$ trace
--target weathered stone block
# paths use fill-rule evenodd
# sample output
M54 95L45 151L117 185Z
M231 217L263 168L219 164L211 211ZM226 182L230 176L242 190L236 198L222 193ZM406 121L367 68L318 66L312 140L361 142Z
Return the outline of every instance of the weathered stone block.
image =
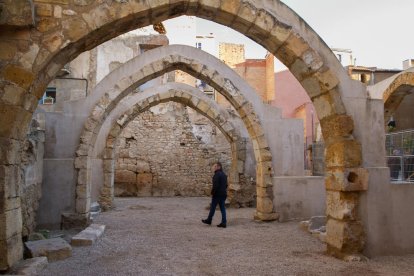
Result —
M335 109L334 100L330 94L321 94L312 99L316 111L317 111L318 117L321 121L325 118L330 116L335 115L336 111Z
M80 144L77 150L76 151L76 156L80 157L81 156L87 156L89 153L89 151L91 148L89 144L80 143Z
M322 94L322 90L321 90L319 82L316 78L312 77L307 77L300 81L301 84L311 99L317 97Z
M327 202L326 211L327 215L338 220L357 220L357 215L358 209L357 211L358 204L359 194L355 192L327 191Z
M12 85L6 85L4 89L4 93L1 98L1 100L8 104L17 105L22 105L25 92L26 92L26 90L20 87ZM1 47L0 50L1 52Z
M327 235L326 237L326 241L328 245L328 253L337 257L342 258L349 254L354 254L360 252L363 248L365 237L362 225L361 223L357 221L349 222L341 221L329 218L327 224L326 231Z
M62 18L62 10L63 10L61 6L56 5L54 8L54 10L53 14L55 18Z
M88 185L86 184L90 183L90 171L86 169L81 169L79 170L78 171L78 184L83 185Z
M368 189L369 173L367 169L361 168L347 168L345 169L342 168L338 169L327 169L325 175L326 175L325 179L326 189L336 191L364 191Z
M23 258L23 246L22 242L21 233L17 233L17 234L13 236L6 240L1 240L0 238L0 248L3 250L0 250L0 271L4 271L6 270Z
M269 148L262 148L256 151L255 150L255 154L258 154L258 158L259 162L263 162L272 161L272 156ZM267 144L266 144L262 146L267 146ZM261 146L263 145L258 145Z
M19 140L3 138L0 138L0 164L9 165L18 164L20 159L20 155L18 154L20 151L21 147L21 143Z
M255 21L258 15L258 11L251 3L247 2L242 2L240 7L238 11L238 15L233 22L232 26L230 27L241 33L246 33Z
M91 200L89 196L88 198L76 198L76 204L75 209L77 213L81 214L85 214L89 212L91 204Z
M10 274L15 275L39 275L42 271L48 265L48 261L47 257L34 257L36 258L32 258L24 260L23 260L16 264L9 272Z
M34 77L33 73L18 66L12 64L6 66L3 71L3 75L5 79L16 84L25 89L28 89L29 87L32 83L34 79Z
M71 241L71 245L74 246L89 246L93 244L104 232L105 228L105 225L93 224L91 224L91 225L73 237L72 237Z
M225 1L221 1L221 5L218 10L217 13L216 18L215 20L224 25L229 26L232 21L237 14L240 7L240 1L238 0L229 0Z
M60 238L49 239L36 241L30 241L25 243L25 245L28 249L29 253L32 258L35 257L46 256L49 262L61 260L68 258L72 255L72 249L70 245L64 240Z
M207 20L215 17L217 13L217 10L220 6L220 0L199 0L200 5L198 11L199 14L203 14L203 18L207 19Z
M326 168L335 167L356 168L360 166L362 162L361 145L357 141L353 140L349 140L341 139L342 140L337 140L326 144L325 153L325 160L326 164Z
M74 17L69 19L62 22L63 30L65 37L72 41L75 41L86 35L89 31L89 29L85 21L78 17Z
M76 186L76 197L79 198L85 199L90 197L90 186L92 185L83 184L79 184L79 182Z
M20 197L16 197L12 198L6 197L4 200L4 204L0 204L0 213L2 213L6 211L14 210L15 209L19 209L21 206L21 199ZM1 194L0 192L0 196L3 196L2 192Z
M300 82L304 79L312 75L315 71L309 66L300 58L297 58L294 62L290 67L290 69L291 73L295 76L298 81ZM307 89L304 86L305 90Z
M114 179L114 173L104 173L104 187L113 187Z
M137 180L136 180L138 185L144 185L144 186L152 184L153 177L152 173L139 173L137 176Z
M74 165L76 169L86 169L88 168L88 164L89 162L88 157L84 156L78 156L80 157L76 157L75 160Z
M131 171L125 170L116 170L115 173L115 177L117 182L131 183L135 183L137 181L137 177L136 173Z
M107 23L111 20L111 13L108 8L107 5L101 4L87 13L83 13L82 16L85 21L91 30L93 30L101 27Z
M15 208L17 209L7 210L9 211L4 211L4 213L0 214L0 240L6 240L11 238L22 231L22 221L21 208Z
M29 27L34 25L34 8L32 0L3 0L0 4L0 25L16 27Z
M319 81L322 89L326 91L332 90L334 88L339 84L339 81L335 73L327 68L326 69L325 71L321 70L318 71L315 75L316 79L317 77Z
M269 37L265 40L263 41L263 45L272 53L276 55L277 52L279 48L281 48L282 44L288 39L292 32L292 31L291 27L284 24L275 20L274 26L272 30L270 32Z
M37 3L36 5L35 3L35 7L36 15L39 16L44 16L49 17L53 15L53 6L50 4L45 4Z
M59 33L61 32L57 32L45 36L43 42L43 46L48 50L51 52L54 52L58 50L63 43L63 36Z
M0 193L5 197L15 198L19 196L19 185L21 182L21 178L19 166L15 165L0 165L0 178L6 185L4 186L0 185Z
M327 139L331 139L337 137L348 137L351 135L354 128L354 123L352 117L347 115L332 115L334 116L327 117L322 120L321 119L321 124L323 135Z
M1 41L0 44L0 58L3 60L11 60L15 55L17 51L17 45L11 41Z

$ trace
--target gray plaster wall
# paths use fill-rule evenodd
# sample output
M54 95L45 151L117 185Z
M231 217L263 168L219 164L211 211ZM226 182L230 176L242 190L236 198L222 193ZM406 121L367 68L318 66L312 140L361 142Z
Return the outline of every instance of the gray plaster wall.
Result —
M318 216L325 215L326 205L326 195L324 177L309 176L305 177L273 177L273 181L274 203L276 211L279 213L279 221L283 222L291 220L306 220L313 216Z
M37 219L38 227L43 228L59 228L61 219L61 212L75 212L75 199L76 175L74 167L74 160L76 148L79 144L80 133L83 128L83 123L89 114L87 112L75 109L70 109L65 112L44 112L45 122L45 149L43 173L42 194L39 206ZM68 106L68 102L63 105Z
M264 113L263 126L265 130L265 134L272 154L272 163L275 176L304 176L304 141L303 120L299 119L282 119L280 109L268 105L264 105Z
M364 252L367 256L390 255L414 254L414 184L391 184L389 181L389 168L384 167L382 168L369 168L369 188L367 192L363 193L361 200L360 212L363 220L367 237L367 241Z
M75 202L75 186L76 176L73 167L73 158L65 159L52 159L44 158L44 180L42 186L42 191L43 195L40 201L39 209L37 219L38 228L56 229L60 229L61 213L64 212L70 212L74 210Z

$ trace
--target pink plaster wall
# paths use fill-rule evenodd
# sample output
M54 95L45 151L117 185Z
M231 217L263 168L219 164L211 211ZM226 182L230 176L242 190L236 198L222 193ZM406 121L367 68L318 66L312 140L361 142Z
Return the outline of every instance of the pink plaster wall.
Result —
M301 106L305 105L306 113L305 126L306 140L308 144L312 141L312 112L313 114L313 123L314 127L318 122L318 119L312 103L307 93L301 85L291 73L289 70L279 72L275 73L275 98L271 105L278 107L282 109L282 113L284 118L297 118L297 112Z

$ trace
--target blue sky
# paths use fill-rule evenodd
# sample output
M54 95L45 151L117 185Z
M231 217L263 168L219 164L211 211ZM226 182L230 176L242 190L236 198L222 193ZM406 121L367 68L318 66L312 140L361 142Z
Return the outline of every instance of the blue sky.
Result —
M282 0L295 11L319 34L329 47L352 49L357 65L372 66L389 69L396 68L402 69L402 61L414 57L414 40L413 29L414 0L397 0L393 1L377 0ZM245 44L246 50L246 58L263 58L266 52L263 48L241 34L221 25L197 18L197 34L215 33L217 41Z

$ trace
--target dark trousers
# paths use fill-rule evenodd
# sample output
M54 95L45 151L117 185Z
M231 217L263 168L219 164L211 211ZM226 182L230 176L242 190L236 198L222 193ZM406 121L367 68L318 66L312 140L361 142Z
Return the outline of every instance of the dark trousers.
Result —
M227 222L226 218L226 214L225 203L226 197L213 197L211 202L210 211L207 220L212 221L213 216L214 216L217 205L218 203L219 205L222 217L221 223L226 224Z

